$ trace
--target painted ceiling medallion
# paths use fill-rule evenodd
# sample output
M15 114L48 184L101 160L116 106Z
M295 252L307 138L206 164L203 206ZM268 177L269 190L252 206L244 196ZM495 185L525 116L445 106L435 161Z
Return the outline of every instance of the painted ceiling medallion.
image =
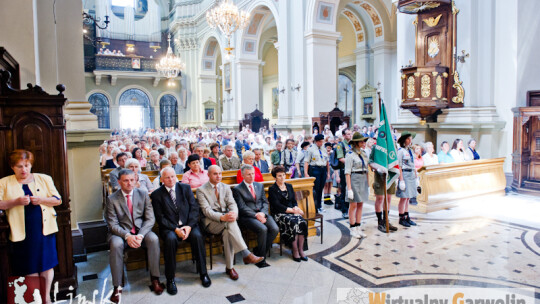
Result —
M432 58L436 57L439 53L440 49L439 48L439 43L437 37L433 37L429 39L428 46L428 55Z

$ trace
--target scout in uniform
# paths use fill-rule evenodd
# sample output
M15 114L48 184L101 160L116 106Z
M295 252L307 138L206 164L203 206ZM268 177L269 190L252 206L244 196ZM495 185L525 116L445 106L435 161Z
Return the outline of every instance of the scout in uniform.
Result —
M286 142L286 148L283 152L283 163L286 170L286 171L290 171L288 170L295 165L297 155L297 151L295 150L294 149L295 143L293 139L287 139Z
M400 147L397 153L398 161L400 169L399 186L395 196L400 198L398 209L400 219L398 223L406 227L416 226L416 223L410 219L408 211L409 199L417 196L417 188L416 179L417 177L414 162L413 152L411 148L412 139L416 134L408 132L403 132L398 140Z
M351 141L352 149L347 152L345 159L345 164L344 173L346 180L347 194L345 199L349 206L349 219L351 232L351 236L358 238L365 238L366 236L360 229L363 205L363 202L368 201L369 192L369 188L367 172L367 168L368 158L363 149L368 138L363 136L356 131Z
M306 151L306 156L304 160L304 172L306 177L314 177L316 178L314 187L315 201L317 212L322 212L322 198L323 190L329 171L329 157L323 145L324 140L324 136L320 134L315 136L315 144Z
M279 166L277 165L282 165L285 163L283 162L284 158L282 148L283 148L283 144L281 141L277 141L279 142L276 142L276 148L271 154L270 160L271 160L272 167Z
M352 133L350 129L346 129L342 131L343 137L343 141L339 142L336 148L336 157L339 161L341 166L340 173L340 187L341 195L336 203L336 210L339 203L342 214L342 218L348 218L349 203L347 203L345 198L346 196L346 183L344 170L345 158L346 154L351 150L351 144L350 142Z
M378 230L386 234L386 218L383 217L384 188L386 181L383 174L386 173L382 170L380 171L371 165L375 162L374 161L375 149L372 149L369 160L370 167L374 170L374 175L373 188L375 196L375 209L378 222ZM396 181L389 186L387 186L387 203L388 216L390 212L390 208L391 196L396 193ZM397 231L398 228L389 223L389 231Z

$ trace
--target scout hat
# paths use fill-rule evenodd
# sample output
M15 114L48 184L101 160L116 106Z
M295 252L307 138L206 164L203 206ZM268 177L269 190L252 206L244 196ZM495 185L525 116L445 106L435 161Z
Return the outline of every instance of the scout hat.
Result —
M405 132L402 132L398 140L399 145L401 146L404 141L409 137L410 137L414 138L416 135L416 133L407 131L403 131Z
M368 137L364 137L361 133L357 132L355 132L350 142L365 142L369 139Z

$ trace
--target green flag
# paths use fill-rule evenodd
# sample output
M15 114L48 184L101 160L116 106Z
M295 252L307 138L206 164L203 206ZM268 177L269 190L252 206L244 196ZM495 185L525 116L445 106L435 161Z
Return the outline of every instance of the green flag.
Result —
M378 132L377 142L373 149L370 162L372 167L380 171L388 172L387 177L387 185L390 186L399 178L399 167L398 163L396 145L392 135L392 130L388 121L384 102L381 106L380 120Z

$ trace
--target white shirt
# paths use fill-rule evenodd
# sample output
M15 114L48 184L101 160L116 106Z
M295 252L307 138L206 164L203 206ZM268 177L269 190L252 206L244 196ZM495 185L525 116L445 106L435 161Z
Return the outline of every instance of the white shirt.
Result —
M454 159L455 162L463 162L465 161L465 157L464 152L460 151L456 149L452 149L450 152L450 154Z
M253 192L256 194L253 184L254 183L249 184L244 180L243 182L247 187L251 194L251 189L253 189ZM252 187L254 188L249 188Z
M424 166L434 165L439 164L439 161L437 155L433 153L431 157L428 153L425 153L422 157L422 158L424 162Z

